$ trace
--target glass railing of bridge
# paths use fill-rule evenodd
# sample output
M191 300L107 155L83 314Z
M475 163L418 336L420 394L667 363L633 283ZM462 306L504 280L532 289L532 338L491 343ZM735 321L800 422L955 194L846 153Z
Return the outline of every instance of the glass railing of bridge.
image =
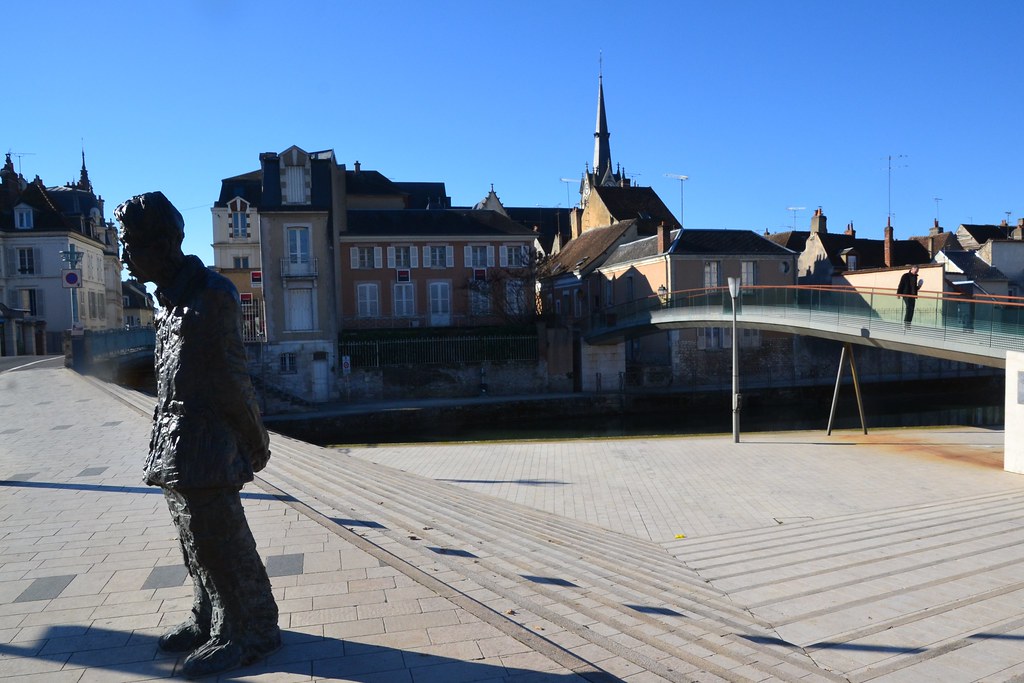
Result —
M787 318L799 317L812 318L821 325L832 319L838 325L856 325L881 331L911 333L920 337L948 338L952 335L973 335L970 343L1010 348L1024 347L1024 297L979 295L968 297L955 292L915 296L915 309L912 323L909 327L904 324L905 306L903 299L890 289L831 286L797 285L780 287L760 286L744 287L741 291L737 312L741 317L745 309ZM666 309L682 309L690 311L691 317L702 312L715 314L712 318L731 313L732 303L727 286L668 292L661 296L656 294L602 309L591 317L591 332L624 327L639 319L648 320L652 311Z

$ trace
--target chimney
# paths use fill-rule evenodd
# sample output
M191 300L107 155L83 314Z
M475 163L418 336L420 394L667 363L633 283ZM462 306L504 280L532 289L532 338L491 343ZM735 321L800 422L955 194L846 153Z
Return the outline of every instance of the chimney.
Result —
M663 220L659 225L657 231L657 253L664 254L668 252L670 245L670 230Z
M891 218L887 220L887 225L884 230L884 265L888 268L893 268L893 246L894 242L893 235L893 229L891 225Z
M354 164L354 171L357 175L359 173L361 169L361 165L359 161L357 159Z
M811 233L827 233L827 218L822 212L822 208L819 206L815 211L811 219L810 230Z
M843 234L853 237L857 236L855 230L853 226L853 222L849 222Z
M933 227L930 230L930 235L933 236L943 233L944 229L940 226L937 217L934 221Z

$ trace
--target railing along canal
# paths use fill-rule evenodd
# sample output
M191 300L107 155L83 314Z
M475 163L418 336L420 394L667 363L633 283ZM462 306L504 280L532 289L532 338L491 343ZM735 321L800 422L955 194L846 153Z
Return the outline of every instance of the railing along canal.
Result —
M997 350L1024 350L1024 298L986 295L965 296L954 293L917 296L912 325L904 326L904 302L891 290L827 286L792 286L772 287L743 287L739 298L737 310L741 326L753 324L768 328L773 323L813 329L850 332L854 330L863 337L873 333L905 335L908 342L924 345L938 340ZM685 321L706 321L709 328L731 321L732 303L727 287L678 291L644 298L606 308L592 315L587 338L608 337L632 328Z

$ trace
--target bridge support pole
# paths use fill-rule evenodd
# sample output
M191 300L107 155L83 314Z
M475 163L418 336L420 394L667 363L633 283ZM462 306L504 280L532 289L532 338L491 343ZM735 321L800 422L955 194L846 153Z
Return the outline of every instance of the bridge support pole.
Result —
M849 359L858 410L863 431L866 436L867 433L866 422L859 382L859 378L856 368L852 346L849 342L842 347L837 376L827 429L827 435L831 435L844 368L847 358Z

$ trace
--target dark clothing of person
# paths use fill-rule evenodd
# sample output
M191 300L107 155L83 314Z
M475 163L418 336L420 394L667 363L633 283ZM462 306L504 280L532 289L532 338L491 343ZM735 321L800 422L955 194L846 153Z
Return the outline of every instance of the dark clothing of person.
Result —
M254 661L279 646L278 611L267 574L244 514L239 492L270 459L269 438L261 420L254 391L247 370L241 331L240 300L236 289L225 277L205 267L198 257L188 256L170 286L156 289L162 309L156 320L156 366L158 399L144 474L146 483L162 487L178 535L184 561L194 584L194 603L189 621L164 636L160 645L169 651L191 651L182 668L192 678Z
M897 294L902 297L905 309L904 321L907 326L912 322L916 300L916 296L919 290L918 281L918 275L909 271L901 277L897 290Z
M177 489L206 488L236 489L253 480L253 473L264 468L270 456L268 435L260 419L258 405L246 367L246 358L242 339L239 295L230 281L204 266L198 257L188 256L171 285L156 292L163 307L156 320L156 358L158 403L155 409L149 456L145 465L145 479L148 484Z

